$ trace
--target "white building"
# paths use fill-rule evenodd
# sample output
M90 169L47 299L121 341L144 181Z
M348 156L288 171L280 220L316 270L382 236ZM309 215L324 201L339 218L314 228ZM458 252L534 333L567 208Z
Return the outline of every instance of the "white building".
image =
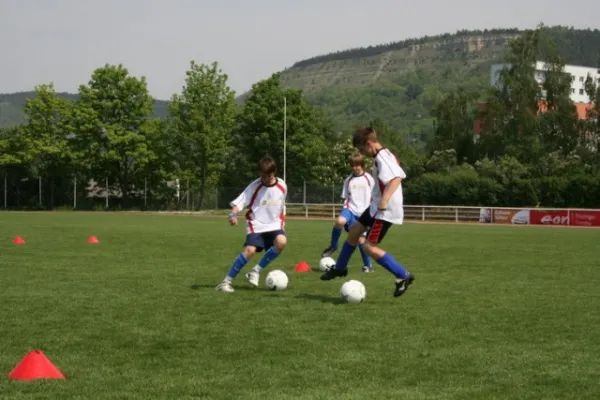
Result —
M570 99L575 103L587 103L591 101L585 91L585 81L589 75L597 85L600 85L600 68L571 65L564 65L564 72L569 73L572 78ZM493 64L491 67L490 83L493 87L498 83L500 70L510 68L511 64ZM545 75L546 67L544 62L538 61L536 64L536 79L541 86Z

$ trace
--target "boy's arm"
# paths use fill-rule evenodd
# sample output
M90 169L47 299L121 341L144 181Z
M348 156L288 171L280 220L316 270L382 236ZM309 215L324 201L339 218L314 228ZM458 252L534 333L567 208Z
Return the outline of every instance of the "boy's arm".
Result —
M403 179L399 177L395 177L389 181L385 188L378 205L378 210L382 211L386 209L390 198L394 192L398 189Z
M399 187L402 181L407 175L397 162L393 162L390 160L385 160L380 161L380 166L378 174L378 179L385 184L385 188L381 196L378 206L378 210L382 211L386 209L391 197Z
M350 179L348 176L344 181L341 196L341 198L345 200L348 198L348 183Z
M228 219L231 225L236 225L237 221L238 213L242 211L245 207L251 198L252 194L255 189L255 184L250 184L239 196L230 203L231 208L232 206L231 212Z

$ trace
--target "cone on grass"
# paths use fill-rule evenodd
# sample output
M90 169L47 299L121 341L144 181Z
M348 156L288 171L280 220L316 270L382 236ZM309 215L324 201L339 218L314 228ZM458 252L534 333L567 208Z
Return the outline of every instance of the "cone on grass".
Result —
M26 355L14 369L8 374L8 379L19 380L53 379L65 379L65 378L61 371L39 350L35 350L26 354Z
M295 266L294 271L299 272L310 272L312 271L310 267L305 261L301 261Z
M26 243L24 239L22 237L18 236L13 239L12 243L18 245L24 245Z
M92 235L88 238L87 243L92 244L96 244L100 243L97 237Z

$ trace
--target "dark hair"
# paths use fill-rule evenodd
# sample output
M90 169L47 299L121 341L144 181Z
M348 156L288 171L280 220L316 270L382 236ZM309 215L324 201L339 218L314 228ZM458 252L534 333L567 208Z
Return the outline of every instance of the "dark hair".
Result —
M353 146L358 148L363 146L369 141L377 141L377 135L375 129L371 127L365 127L357 129L353 136Z
M349 157L349 161L351 166L361 166L363 169L365 166L365 161L364 157L360 154L358 153L354 153Z
M263 174L267 175L274 174L276 171L276 165L275 161L272 157L268 156L264 156L259 162L259 169L262 175Z

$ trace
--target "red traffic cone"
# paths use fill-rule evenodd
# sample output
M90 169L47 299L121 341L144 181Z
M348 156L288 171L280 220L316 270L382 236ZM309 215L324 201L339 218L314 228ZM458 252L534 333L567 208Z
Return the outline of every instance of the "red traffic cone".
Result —
M294 269L294 271L299 272L311 272L312 270L308 264L304 261L302 261L298 263Z
M92 244L96 244L100 243L97 237L95 236L90 236L87 241L87 243Z
M24 245L26 243L24 239L22 237L18 236L11 242L14 244L20 245Z
M14 369L9 373L8 377L9 379L20 380L51 379L65 379L64 375L54 366L42 352L38 350L35 350L28 353Z

